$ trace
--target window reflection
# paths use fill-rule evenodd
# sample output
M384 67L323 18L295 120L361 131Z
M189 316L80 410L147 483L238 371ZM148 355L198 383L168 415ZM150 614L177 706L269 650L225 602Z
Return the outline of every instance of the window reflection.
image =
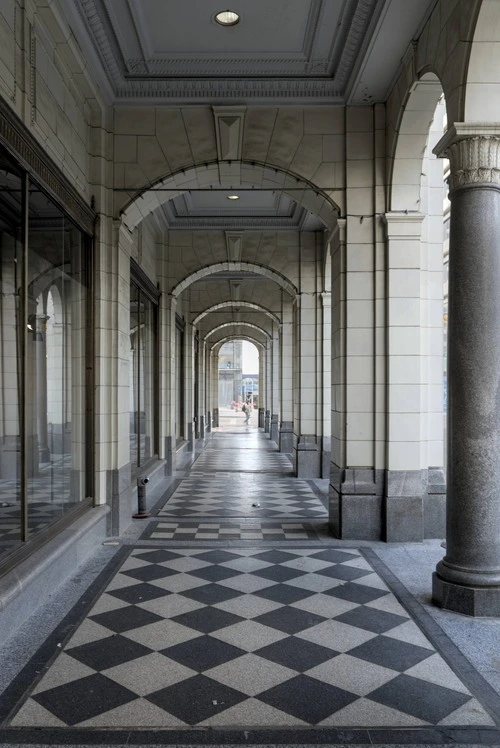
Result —
M87 282L83 242L81 233L42 191L32 185L29 194L28 289L28 318L31 328L27 351L27 410L28 484L27 491L29 532L34 532L63 514L85 498L85 346Z
M30 182L26 200L22 199L26 177L0 149L0 414L0 554L8 553L59 519L86 498L86 345L88 280L86 263L87 243L85 236L34 182ZM24 214L28 219L27 237L23 236Z
M155 426L156 398L155 376L156 346L156 306L136 284L132 282L130 288L130 379L129 383L130 403L130 459L133 474L156 454Z
M22 330L19 290L22 274L22 207L21 203L22 187L21 176L0 152L0 370L0 553L13 549L22 542L21 493L21 386L21 360Z

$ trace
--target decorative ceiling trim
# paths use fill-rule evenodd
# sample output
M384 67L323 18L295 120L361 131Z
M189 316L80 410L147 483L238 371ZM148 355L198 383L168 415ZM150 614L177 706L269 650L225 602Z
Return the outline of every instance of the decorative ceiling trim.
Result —
M128 81L123 85L116 87L115 94L118 99L142 98L198 99L210 102L215 100L235 98L241 100L242 97L252 99L326 98L335 103L343 102L342 92L335 82L315 79L309 80L294 79L288 80L261 80L257 79L247 80L220 80L216 79L192 80L170 80L142 79Z
M73 0L99 59L114 90L115 101L135 99L199 100L208 102L235 99L263 100L316 99L333 103L343 103L348 81L367 42L373 15L382 4L379 0L346 0L346 8L351 20L340 44L332 43L328 58L313 56L325 7L324 0L312 0L301 57L275 55L253 59L250 66L247 58L190 54L158 57L151 56L147 31L137 28L142 16L137 17L128 7L141 55L144 49L144 57L125 58L121 43L103 0Z
M246 107L224 107L214 106L213 111L215 123L218 159L222 161L227 160L241 160L242 154L243 132Z
M168 220L168 228L175 230L193 230L205 228L210 229L222 229L220 230L238 229L274 230L278 231L299 230L307 217L306 211L302 208L299 220L291 218L229 217L200 217L180 218L173 220Z

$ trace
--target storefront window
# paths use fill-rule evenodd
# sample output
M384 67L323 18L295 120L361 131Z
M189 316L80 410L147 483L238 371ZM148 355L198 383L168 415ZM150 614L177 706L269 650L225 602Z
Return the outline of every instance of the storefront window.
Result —
M22 225L22 176L8 160L0 155L0 361L0 553L11 550L21 544L23 538L21 492L21 412L22 404L21 375L22 331L19 289L21 284L23 252L21 229Z
M130 380L129 384L130 400L130 457L132 470L134 474L157 453L156 444L156 388L155 373L157 369L156 358L156 326L157 306L136 283L132 281L130 291Z
M87 347L88 243L86 237L34 181L8 167L7 158L0 153L0 278L2 290L0 306L0 507L0 552L9 552L35 536L85 500L89 493L87 485L87 396L86 375Z

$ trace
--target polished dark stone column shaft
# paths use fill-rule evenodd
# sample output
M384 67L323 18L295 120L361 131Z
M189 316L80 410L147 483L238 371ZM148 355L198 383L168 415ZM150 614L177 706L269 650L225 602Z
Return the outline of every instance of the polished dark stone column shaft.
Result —
M450 156L452 172L449 272L448 381L448 448L446 556L437 566L433 581L433 599L442 607L469 615L500 616L500 260L500 183L496 183L500 172L491 167L500 151L498 138L471 138L454 144L447 152Z

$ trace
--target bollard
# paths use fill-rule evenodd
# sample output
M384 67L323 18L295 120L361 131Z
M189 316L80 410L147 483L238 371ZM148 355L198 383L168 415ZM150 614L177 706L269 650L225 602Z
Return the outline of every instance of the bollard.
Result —
M150 517L146 509L146 486L149 482L149 478L146 476L137 478L137 491L138 509L137 513L133 514L133 518L137 518L141 519Z

